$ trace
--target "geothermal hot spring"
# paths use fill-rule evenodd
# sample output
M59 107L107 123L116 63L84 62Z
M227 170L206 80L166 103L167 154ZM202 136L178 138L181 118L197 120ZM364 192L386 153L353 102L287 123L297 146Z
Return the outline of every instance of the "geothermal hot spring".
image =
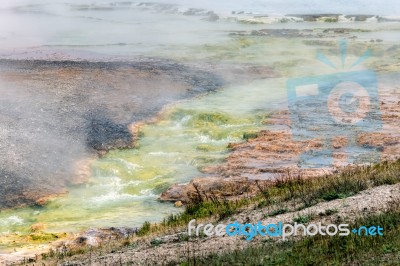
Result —
M282 28L304 30L317 28L322 30L339 26L329 23L313 22L291 23L246 23L236 19L222 19L242 11L252 16L256 14L291 12L300 13L310 9L305 6L286 10L277 3L267 6L260 1L249 1L244 5L234 1L198 4L193 7L210 9L221 17L219 21L210 21L207 12L191 16L183 14L192 7L184 3L142 6L137 3L121 7L118 3L104 2L83 4L79 1L54 1L47 3L43 1L1 3L1 20L9 23L0 23L0 53L2 58L23 59L40 58L44 59L61 54L91 61L131 59L140 56L203 64L209 63L239 67L249 65L268 66L276 72L276 78L257 78L224 85L216 91L168 104L152 123L145 123L141 128L137 148L133 149L113 150L90 164L91 174L87 183L69 187L67 195L55 198L46 205L3 210L0 213L0 233L4 236L14 233L27 234L32 224L41 223L46 224L46 232L79 232L89 228L114 227L137 227L146 221L157 222L171 214L182 211L171 203L161 203L157 199L162 192L174 183L184 183L203 175L202 168L222 161L229 154L228 143L243 141L243 134L268 128L267 113L286 107L286 77L330 73L331 69L321 66L314 56L318 50L325 49L333 62L340 62L337 46L311 45L304 42L304 38L295 38L276 36L264 38L246 36L236 37L230 33L247 32L268 28L273 30ZM344 22L339 27L353 29L352 36L357 36L358 48L366 50L370 39L384 39L383 47L388 47L400 41L400 25L395 22ZM347 54L349 62L355 62L362 53L355 48ZM383 59L391 60L382 52L376 56L372 55L369 67ZM382 10L364 10L392 15L381 6ZM339 39L336 35L324 39L335 43ZM0 243L0 249L6 250L13 245ZM224 73L228 79L230 74Z
M265 86L284 86L284 81L279 79L271 81L255 81L245 86L238 86L171 105L166 108L156 122L143 126L140 131L141 138L138 142L138 148L132 149L110 151L107 155L91 164L91 176L87 184L69 188L68 195L54 199L44 207L33 207L2 211L0 215L2 232L28 232L30 225L39 222L46 223L50 232L78 231L93 227L139 226L145 221L159 221L168 215L180 211L171 204L157 202L158 195L171 184L188 182L193 178L203 175L199 170L205 166L219 162L226 156L228 143L242 141L243 133L254 132L264 128L266 103L282 96L282 90L274 90L265 94ZM253 105L248 105L249 100Z

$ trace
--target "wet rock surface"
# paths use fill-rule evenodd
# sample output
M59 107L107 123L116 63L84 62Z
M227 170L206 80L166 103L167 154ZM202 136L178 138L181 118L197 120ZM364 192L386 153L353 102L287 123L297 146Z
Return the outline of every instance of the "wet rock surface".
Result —
M187 202L198 199L201 200L206 200L210 195L214 197L223 198L227 198L232 196L245 195L251 194L255 192L256 186L255 182L249 182L248 178L243 177L227 178L223 178L216 176L217 177L197 178L193 179L190 183L186 185L182 185L176 184L171 187L160 196L160 200L165 201L178 201Z
M81 234L77 237L72 240L64 242L58 248L65 247L74 249L72 248L91 246L98 246L105 243L107 241L114 240L118 240L130 237L138 232L138 228L125 228L109 227L111 228L93 229L89 230Z
M350 136L341 136L339 131L327 131L327 124L321 123L320 127L315 127L315 137L304 140L298 140L293 137L290 113L286 111L277 112L270 116L268 120L270 130L264 130L258 133L256 137L241 143L230 144L231 153L223 163L218 165L207 167L202 170L210 176L196 178L187 184L176 184L172 186L161 195L160 200L167 201L179 201L187 202L195 197L211 195L221 198L231 198L250 195L259 193L258 183L265 185L286 176L300 176L306 178L337 172L343 167L356 163L360 163L373 159L370 155L379 154L379 160L386 160L390 161L398 159L400 155L400 89L382 81L379 88L380 108L381 116L375 118L382 120L383 128L372 131L366 130L356 135L353 143L347 138ZM311 167L303 164L302 154L311 154L319 167ZM320 112L310 109L319 109L318 104L314 104L305 112L311 116L320 115ZM327 149L322 137L332 136L332 141ZM326 158L329 154L333 156L331 165L327 163Z
M165 105L174 101L217 89L224 83L218 76L197 67L185 66L171 61L153 60L148 59L135 62L86 62L64 61L10 60L0 60L0 92L2 96L0 100L0 162L0 209L29 204L44 204L49 197L66 193L65 185L72 183L81 183L86 176L77 177L79 170L76 165L88 158L94 157L110 149L134 147L135 133L128 128L134 123L152 117Z

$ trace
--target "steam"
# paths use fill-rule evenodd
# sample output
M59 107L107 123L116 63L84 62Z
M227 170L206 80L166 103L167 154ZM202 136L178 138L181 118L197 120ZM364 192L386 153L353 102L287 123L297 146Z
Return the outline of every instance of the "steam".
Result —
M64 187L77 173L76 162L89 156L83 139L69 133L69 129L59 111L60 106L54 105L54 97L43 95L40 90L35 90L34 86L17 84L3 79L0 83L0 118L1 122L0 137L0 152L1 170L0 181L2 185L2 199L0 203L1 207L16 205L38 199L43 196L62 192Z
M264 1L260 0L247 1L237 0L206 1L166 0L153 1L149 0L120 2L111 0L98 1L58 0L53 1L39 0L8 0L0 2L0 57L15 56L15 49L23 49L24 56L34 48L52 48L58 52L57 48L64 48L78 49L91 52L124 55L139 55L163 49L167 46L170 51L182 45L197 45L215 43L219 43L223 40L224 32L232 30L232 22L227 21L215 23L205 20L208 11L224 17L234 17L240 12L256 15L328 13L385 15L397 16L400 5L397 0L388 0L383 6L379 0L361 1L343 1L315 0L304 2L292 0L281 1L275 0ZM205 10L203 16L195 16L183 15L192 8L200 8ZM37 58L44 51L40 51L33 56ZM142 3L152 4L144 7Z

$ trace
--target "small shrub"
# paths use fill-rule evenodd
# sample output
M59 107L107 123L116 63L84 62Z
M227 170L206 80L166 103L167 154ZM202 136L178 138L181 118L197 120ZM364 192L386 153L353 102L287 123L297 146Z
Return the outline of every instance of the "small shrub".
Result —
M158 246L164 243L165 242L161 239L159 238L155 238L151 240L150 243L152 246Z
M297 223L304 224L305 224L311 221L312 220L312 216L311 215L307 215L305 216L299 216L294 218L293 221Z
M267 215L270 216L274 216L286 213L287 211L288 213L288 209L286 208L280 208L282 209L278 209L273 211L269 214Z
M332 192L330 192L324 195L322 195L322 199L326 201L331 201L337 199L341 199L345 198L351 194L345 195L347 194Z
M150 222L146 221L138 231L137 234L138 236L142 236L150 232L151 226Z
M258 137L258 133L256 132L247 132L243 133L242 139L243 139L247 141L250 139L254 139Z
M319 213L319 216L329 216L338 212L338 210L336 209L327 209L323 212Z

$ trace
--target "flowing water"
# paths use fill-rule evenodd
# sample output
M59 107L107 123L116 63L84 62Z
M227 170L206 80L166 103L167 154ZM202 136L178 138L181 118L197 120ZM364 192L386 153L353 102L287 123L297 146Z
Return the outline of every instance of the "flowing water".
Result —
M168 215L180 211L171 204L158 202L156 197L172 183L189 182L192 178L203 175L200 171L202 167L219 162L227 156L227 143L241 141L244 133L254 132L265 128L267 110L273 111L273 106L267 107L266 103L283 98L283 90L279 89L285 84L280 78L272 81L256 81L245 86L230 87L225 90L173 105L166 109L158 122L142 126L138 149L121 150L113 151L92 164L92 176L87 184L71 188L67 196L55 199L44 207L34 207L3 211L0 215L0 229L3 233L10 232L28 233L31 225L39 222L47 225L47 232L73 232L96 227L139 226L145 221L159 221ZM267 87L277 88L265 94Z
M168 215L180 211L171 204L158 202L157 198L170 184L188 182L195 177L202 176L201 168L220 162L228 155L227 145L231 142L241 142L244 133L255 132L268 127L267 113L285 105L285 77L329 73L329 69L321 69L315 61L316 48L305 44L300 40L283 39L231 38L228 33L234 31L263 29L266 25L248 25L224 21L212 23L195 16L183 16L184 7L164 5L161 13L156 7L144 9L135 2L135 8L113 5L107 2L95 5L83 5L78 2L42 4L37 0L38 5L21 5L3 4L1 19L11 21L7 28L2 24L0 34L3 43L0 47L3 57L40 57L40 53L66 52L98 58L116 56L130 56L141 55L162 57L181 61L218 62L229 64L246 64L267 65L276 71L282 78L260 79L228 85L217 92L170 105L160 114L156 122L145 124L140 130L140 137L137 149L115 150L91 164L91 176L87 184L70 187L68 195L53 200L44 207L33 207L1 211L0 216L0 230L1 234L20 233L29 233L30 225L41 222L47 226L46 232L75 232L95 227L139 226L145 221L158 222ZM262 3L255 1L242 9L278 12L279 5L271 6L272 10L266 9ZM270 28L316 28L315 23L269 25ZM228 1L224 4L213 6L214 10L233 11L241 5ZM392 30L387 34L380 32L378 36L391 36L389 42L394 43L399 40L399 31ZM377 29L398 28L397 24L373 24ZM360 54L354 51L348 55L354 62ZM370 39L371 35L361 31L360 38ZM348 27L372 27L352 24L342 24ZM332 25L319 24L318 27L326 28ZM0 248L11 246L0 243Z

